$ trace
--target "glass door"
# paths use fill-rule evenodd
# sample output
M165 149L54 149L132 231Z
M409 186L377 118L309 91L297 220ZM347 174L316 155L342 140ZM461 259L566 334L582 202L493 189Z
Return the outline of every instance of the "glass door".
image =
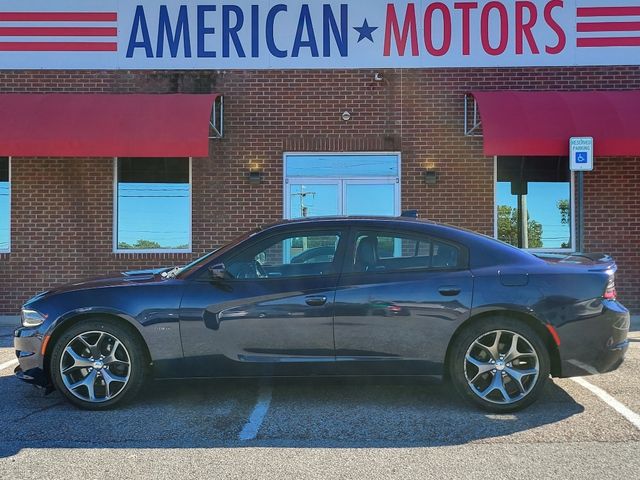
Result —
M400 214L400 155L396 153L339 153L333 154L292 153L284 155L285 167L285 203L284 216L289 219L339 215L396 216Z

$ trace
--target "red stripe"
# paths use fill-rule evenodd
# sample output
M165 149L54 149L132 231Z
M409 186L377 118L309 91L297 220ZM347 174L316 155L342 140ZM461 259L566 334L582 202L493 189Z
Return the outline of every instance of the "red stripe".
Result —
M547 328L551 334L556 345L559 346L561 345L561 341L556 329L553 325L547 324L546 325Z
M50 52L59 51L117 51L117 43L107 42L0 42L0 51L52 51Z
M28 36L32 37L41 36L88 36L111 37L117 36L117 29L109 27L0 27L0 36Z
M587 7L577 8L577 16L580 17L615 16L629 16L640 15L640 6L636 7Z
M624 31L640 31L640 22L586 22L586 23L577 23L577 32L583 32Z
M0 12L0 21L117 21L117 12Z
M577 38L577 47L611 47L634 46L640 46L640 37L605 37L601 38Z

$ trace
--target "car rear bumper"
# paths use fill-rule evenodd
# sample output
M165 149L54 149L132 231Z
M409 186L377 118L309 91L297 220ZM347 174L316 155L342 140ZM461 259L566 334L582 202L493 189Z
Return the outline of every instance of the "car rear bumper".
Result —
M22 327L18 327L14 333L14 346L19 363L14 372L17 378L23 381L42 387L48 387L50 384L50 380L44 369L42 352L43 336L37 329L33 329Z
M630 315L627 309L618 302L605 300L601 313L566 323L557 328L561 343L559 347L561 366L561 377L580 376L609 372L619 367L623 360L629 345L627 337L630 325Z

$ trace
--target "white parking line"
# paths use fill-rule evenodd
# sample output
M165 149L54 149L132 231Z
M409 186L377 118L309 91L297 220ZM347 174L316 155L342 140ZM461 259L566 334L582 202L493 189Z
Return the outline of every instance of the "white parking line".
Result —
M634 412L627 407L604 390L592 384L583 378L581 377L572 377L571 380L572 380L590 391L629 421L631 423L640 431L640 415Z
M260 387L257 402L250 416L248 421L243 428L239 435L239 439L243 441L255 439L269 408L272 396L272 387L269 385L264 385Z
M16 359L0 364L0 371L1 371L8 368L16 366L19 363L17 359Z

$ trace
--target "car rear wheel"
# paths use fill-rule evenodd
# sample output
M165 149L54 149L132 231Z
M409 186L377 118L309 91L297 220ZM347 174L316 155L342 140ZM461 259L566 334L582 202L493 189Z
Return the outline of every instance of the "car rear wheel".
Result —
M57 389L73 404L83 409L96 410L106 409L131 399L138 393L144 381L146 368L145 353L136 335L126 328L110 320L95 319L81 322L71 327L60 336L53 348L50 365L51 377Z
M449 362L449 371L455 389L465 399L486 410L497 413L503 413L517 411L533 403L540 395L548 378L550 370L550 363L548 350L539 335L533 329L523 322L510 318L495 317L476 321L463 330L453 343Z

